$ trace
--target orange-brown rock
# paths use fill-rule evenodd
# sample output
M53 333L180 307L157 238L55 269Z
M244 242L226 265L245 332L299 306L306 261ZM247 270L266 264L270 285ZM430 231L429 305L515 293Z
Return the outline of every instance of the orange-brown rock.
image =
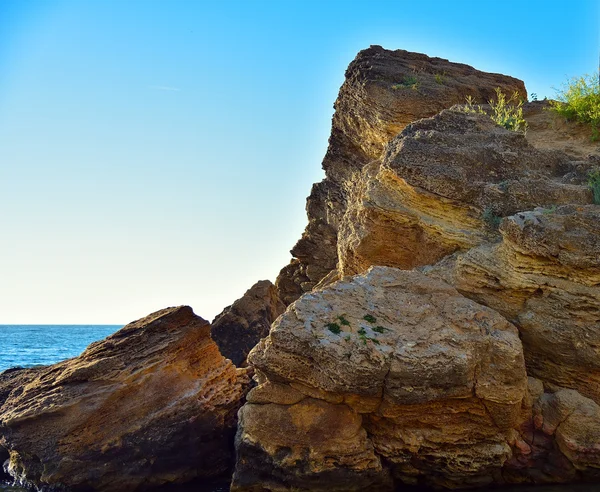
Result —
M283 301L288 304L312 288L337 265L337 234L347 203L346 181L366 164L381 157L388 142L410 123L421 118L429 117L452 105L464 103L467 96L471 96L475 102L486 102L494 97L497 86L506 93L518 92L523 98L527 96L523 82L504 75L481 72L469 66L402 50L390 51L375 45L360 52L348 68L336 102L328 150L322 164L326 177L323 181L314 185L307 202L308 227L291 252L294 258L281 272L276 283Z
M142 490L163 484L180 483L201 477L213 477L226 471L230 465L235 419L247 382L246 370L238 369L220 354L216 345L211 339L209 324L186 307L164 309L128 325L108 338L90 345L81 356L34 371L35 375L25 385L13 388L0 407L0 444L10 452L9 471L14 478L33 485L104 491Z
M521 408L527 385L521 344L515 328L496 312L467 299L449 285L416 272L376 266L365 273L302 296L273 324L271 332L249 355L249 362L257 368L259 386L248 395L248 402L240 411L240 424L236 441L238 455L233 490L282 490L289 486L298 490L340 490L391 489L390 475L403 482L453 487L491 483L500 474L503 463L511 457L510 437L521 420Z
M285 310L285 306L280 299L276 288L270 281L264 280L256 283L242 297L226 308L214 319L211 325L211 337L217 344L222 355L228 358L237 366L245 365L247 355L260 339L268 335L271 323Z
M457 106L430 118L414 122L389 144L381 163L374 162L355 178L346 212L338 233L339 270L342 276L363 272L371 265L384 265L407 269L435 263L445 256L459 250L467 250L488 240L493 240L501 217L539 206L550 207L567 203L592 204L593 196L587 184L587 172L593 164L572 161L565 153L539 150L530 145L523 134L509 131L493 122L486 114L470 113Z

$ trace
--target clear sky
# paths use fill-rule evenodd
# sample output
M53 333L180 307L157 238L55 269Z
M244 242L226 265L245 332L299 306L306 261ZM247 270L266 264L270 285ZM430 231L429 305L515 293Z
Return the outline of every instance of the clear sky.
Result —
M259 279L272 279L290 259L289 251L306 225L304 205L312 183L322 178L320 163L326 149L333 104L346 67L358 51L372 44L421 52L524 79L529 92L550 97L567 77L595 72L598 62L600 1L387 1L283 0L259 1L125 0L0 0L0 323L125 323L170 305L190 304L198 315L211 319Z

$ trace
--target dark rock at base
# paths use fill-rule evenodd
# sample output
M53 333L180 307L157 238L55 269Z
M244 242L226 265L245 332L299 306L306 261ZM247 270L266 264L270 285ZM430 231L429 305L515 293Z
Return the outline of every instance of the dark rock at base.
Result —
M230 306L224 309L213 321L211 329L211 337L217 343L222 355L229 359L237 366L245 365L246 357L249 352L260 340L268 335L271 323L285 310L285 306L279 298L276 287L269 281L265 280L258 282L249 289L242 298L237 300Z

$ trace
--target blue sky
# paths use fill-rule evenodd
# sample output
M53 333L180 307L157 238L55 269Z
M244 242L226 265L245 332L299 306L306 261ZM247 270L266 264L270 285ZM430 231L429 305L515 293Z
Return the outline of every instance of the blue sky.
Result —
M200 316L210 319L260 278L272 279L290 259L289 251L303 230L306 221L304 205L312 183L322 178L320 163L326 150L333 104L346 67L358 51L372 44L421 52L524 79L530 93L551 97L565 79L598 69L599 1L476 1L282 1L0 0L0 323L125 323L168 305L190 304Z

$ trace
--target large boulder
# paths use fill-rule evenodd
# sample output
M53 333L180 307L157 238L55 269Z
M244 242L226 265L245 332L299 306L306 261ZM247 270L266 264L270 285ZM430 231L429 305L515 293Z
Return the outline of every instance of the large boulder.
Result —
M367 166L354 179L346 212L338 232L338 251L340 275L350 275L362 272L372 265L384 265L407 269L435 263L447 255L459 250L466 250L497 237L497 227L502 217L535 207L592 203L593 196L587 184L587 172L594 163L573 161L564 153L548 150L539 150L530 145L523 134L506 130L485 114L465 111L465 107L456 107L411 124L390 142L382 159Z
M407 483L424 483L451 487L488 484L498 478L504 462L511 457L510 437L520 423L522 402L526 394L527 385L521 344L516 328L499 314L466 298L449 285L416 272L376 266L363 275L343 280L325 289L301 296L274 324L270 334L249 354L249 361L257 369L259 385L248 394L248 401L241 410L236 444L238 455L232 490L282 490L286 487L302 490L392 490L390 476Z
M164 484L181 483L197 478L213 477L228 471L232 457L232 443L237 411L243 398L248 378L244 369L238 369L220 354L216 344L210 339L210 325L187 307L167 308L128 325L108 338L90 345L81 356L27 373L23 385L13 385L0 406L0 445L10 452L8 471L16 480L38 486L66 487L78 490L117 491L147 489Z
M237 366L245 365L246 358L251 349L257 344L260 339L267 336L272 322L285 310L285 306L279 297L276 287L268 280L262 280L253 285L242 297L226 308L214 319L211 325L211 337L217 344L222 355L228 358Z
M403 50L389 51L376 45L360 52L348 68L336 102L328 150L322 164L326 176L323 181L314 185L307 201L308 225L301 238L291 251L295 259L281 271L276 283L283 301L288 304L311 289L337 265L337 234L347 203L346 182L368 163L381 157L388 142L413 121L432 116L444 109L465 102L468 95L477 103L484 103L496 97L495 89L499 88L506 94L516 93L525 100L527 96L523 82L512 77L479 71L470 66Z

